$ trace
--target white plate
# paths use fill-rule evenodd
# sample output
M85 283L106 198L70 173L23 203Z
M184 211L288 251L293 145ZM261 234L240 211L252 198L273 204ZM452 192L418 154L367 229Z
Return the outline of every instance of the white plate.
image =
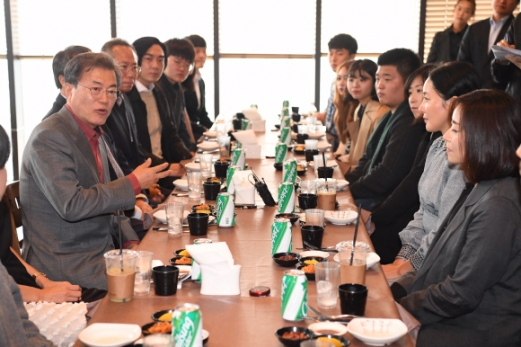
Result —
M164 208L160 208L162 209L157 210L153 215L158 221L164 224L167 224L166 212ZM186 219L188 214L189 214L189 211L184 211L183 214L183 219Z
M209 137L209 138L213 138L217 137L217 133L218 132L209 130L205 132L203 132L203 135Z
M314 323L308 326L308 329L312 330L314 333L319 334L324 334L324 331L335 331L335 335L343 335L348 331L346 326L340 323L336 322L321 322L317 323Z
M328 258L330 254L329 252L319 251L305 251L300 253L301 257L319 257Z
M392 343L405 335L408 330L406 325L400 319L380 319L356 318L351 320L347 326L347 331L349 332L358 339L369 345L376 346L381 346Z
M333 224L338 225L345 225L353 222L356 221L358 214L357 212L352 210L347 210L349 211L325 211L324 216L324 218Z
M380 259L379 255L373 252L369 252L366 261L366 269L370 269L373 266L380 261ZM336 254L333 259L335 260L333 261L339 262L339 254Z
M219 149L219 145L217 142L205 141L197 145L197 147L203 150L209 150L207 151Z
M178 179L173 182L177 189L184 191L188 191L188 183L186 179Z
M340 191L346 188L349 184L349 182L345 180L337 180L337 191ZM174 183L175 185L175 182Z
M200 165L200 163L197 163L191 162L187 164L186 163L185 168L189 171L199 171L201 170Z
M138 339L141 335L141 326L134 324L123 324L101 323L95 323L82 330L78 336L79 340L85 344L92 347L116 347L128 345Z
M318 133L308 133L309 139L318 139L322 138L325 134L325 133L320 132Z

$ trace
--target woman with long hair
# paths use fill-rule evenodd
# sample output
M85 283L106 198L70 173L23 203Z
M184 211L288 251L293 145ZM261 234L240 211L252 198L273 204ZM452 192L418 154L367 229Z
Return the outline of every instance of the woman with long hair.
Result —
M461 166L467 185L439 228L430 246L422 265L416 273L411 272L391 287L396 299L422 324L417 341L417 346L521 346L521 301L518 296L521 280L521 214L519 170L519 159L516 155L516 148L521 142L521 104L503 91L489 90L479 90L454 99L449 112L452 116L452 127L443 135L446 142L448 162Z
M345 154L351 137L348 126L348 124L353 122L354 111L358 103L357 101L352 98L348 91L347 84L349 67L352 65L353 61L352 60L342 63L337 69L337 75L335 83L335 92L333 100L336 109L334 117L334 121L338 136L339 143L338 147L334 153L335 157Z
M337 125L342 128L344 133L349 135L351 146L350 144L349 154L346 155L338 151L335 153L339 160L349 163L351 168L355 167L364 153L367 142L380 120L388 111L388 107L380 104L377 99L375 87L375 77L377 66L373 61L366 59L353 61L348 70L347 85L347 94L351 101L349 109L350 113L346 123ZM357 100L358 105L354 110L353 106Z

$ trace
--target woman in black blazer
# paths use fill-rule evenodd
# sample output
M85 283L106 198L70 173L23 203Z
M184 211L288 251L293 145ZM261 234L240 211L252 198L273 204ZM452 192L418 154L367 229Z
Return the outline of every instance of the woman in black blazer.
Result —
M519 172L519 160L516 156L516 148L521 142L521 104L503 91L479 90L454 99L452 127L445 135L449 162L460 165L469 184L439 229L419 270L393 284L392 289L396 299L405 294L399 302L422 323L416 346L521 346L521 298L519 294L521 287L521 212Z
M442 63L456 60L458 53L461 41L468 27L468 21L471 19L475 12L476 5L475 0L457 0L453 14L453 21L452 25L443 31L437 33L433 39L427 60L427 63Z

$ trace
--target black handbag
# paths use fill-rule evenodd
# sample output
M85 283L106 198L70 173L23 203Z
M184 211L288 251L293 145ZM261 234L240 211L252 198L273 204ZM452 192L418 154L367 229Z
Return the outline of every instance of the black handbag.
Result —
M273 198L271 193L268 188L267 184L265 183L264 178L262 178L262 182L253 172L253 170L250 176L253 178L254 182L249 181L254 185L254 186L258 193L262 199L266 206L275 206L276 204Z

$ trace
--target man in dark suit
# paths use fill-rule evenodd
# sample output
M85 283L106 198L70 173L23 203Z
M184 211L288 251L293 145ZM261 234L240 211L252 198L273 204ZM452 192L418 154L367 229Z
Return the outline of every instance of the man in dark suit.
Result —
M214 122L209 118L205 103L205 83L201 75L200 69L203 68L207 58L206 50L207 46L206 42L203 37L196 35L191 35L186 38L193 44L195 53L195 68L196 68L194 80L194 86L193 90L185 89L185 97L186 109L192 123L197 123L207 128L211 128Z
M491 47L499 41L503 39L513 19L512 13L521 0L492 0L493 13L491 17L475 23L469 27L461 42L460 50L458 54L458 60L470 63L475 67L480 77L480 81L482 88L504 89L505 84L498 84L492 79L491 70L491 64L493 57Z
M196 123L192 124L186 111L183 87L182 83L188 83L193 85L194 58L195 54L193 46L188 40L175 38L164 42L167 54L166 59L166 66L163 74L159 80L158 84L164 93L170 109L172 119L186 147L193 151L197 151L196 141L207 129Z
M492 63L492 75L495 82L502 85L506 84L505 91L513 97L521 101L521 70L514 64L512 62L494 59ZM504 39L498 42L498 45L517 49L521 49L521 16L518 14L508 30L508 35L509 41Z
M170 110L164 94L155 84L162 75L165 65L165 58L166 46L156 38L152 37L144 37L134 41L133 45L137 53L139 70L135 85L127 94L130 101L135 118L138 137L141 146L148 152L152 153L152 160L153 164L168 162L170 170L174 176L182 176L184 170L180 162L191 159L193 154L187 149L179 135L170 117ZM173 188L172 184L167 188Z
M55 82L56 86L60 91L50 111L45 115L44 119L57 112L65 105L66 101L64 94L64 88L65 84L64 75L64 70L67 63L73 58L77 55L82 53L91 52L89 48L81 46L69 46L64 50L59 52L54 56L52 65Z
M116 235L115 228L114 211L133 209L136 200L135 195L169 174L165 169L167 164L150 167L150 159L126 176L111 181L110 168L119 168L108 146L100 126L105 123L117 98L120 81L120 73L111 58L101 53L85 53L77 56L68 63L64 73L67 104L58 112L36 126L26 145L22 161L20 184L20 195L23 208L24 242L24 256L27 262L57 280L68 281L84 287L107 289L103 253L115 247L111 236ZM126 219L121 223L124 246L132 249L137 243L138 237Z
M420 59L415 53L407 49L393 49L379 56L375 83L380 103L389 107L390 111L384 116L368 141L365 152L353 171L347 173L345 177L350 183L350 189L357 205L362 203L362 208L371 211L392 192L409 172L414 161L417 149L425 130L424 122L413 124L414 118L409 106L405 93L404 86L409 75L420 66Z

